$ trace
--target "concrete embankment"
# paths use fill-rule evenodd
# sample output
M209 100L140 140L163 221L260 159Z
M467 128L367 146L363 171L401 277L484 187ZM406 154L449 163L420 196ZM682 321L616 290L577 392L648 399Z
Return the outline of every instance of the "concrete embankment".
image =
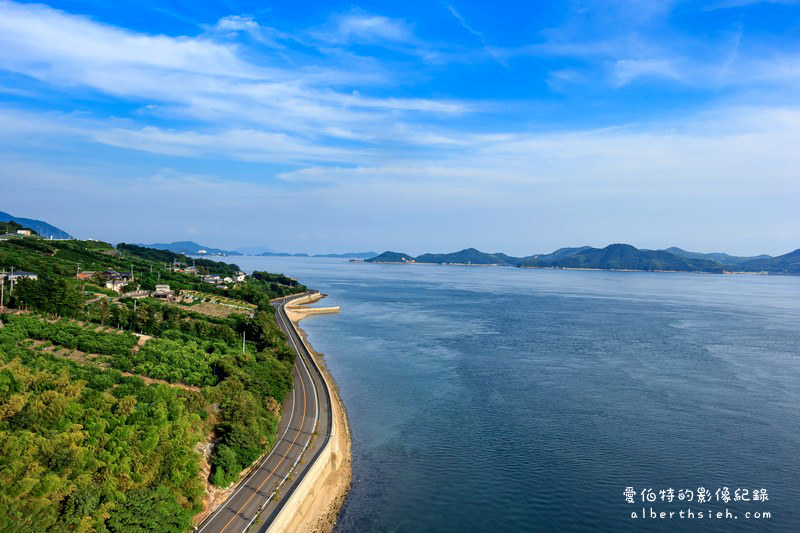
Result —
M298 322L307 316L315 314L325 314L338 313L340 310L339 306L329 307L309 307L307 306L318 301L326 296L317 292L291 301L285 305L285 310L288 317L297 328ZM304 339L307 349L312 352L311 348Z
M298 322L308 315L339 312L339 307L321 308L309 308L304 306L317 301L325 296L315 293L296 300L285 306L286 313L300 335L301 339L320 371L331 395L332 425L332 433L327 445L272 523L268 532L319 531L332 531L340 510L349 490L352 478L352 448L349 427L343 403L339 396L338 391L320 355L311 348L302 329L298 327Z

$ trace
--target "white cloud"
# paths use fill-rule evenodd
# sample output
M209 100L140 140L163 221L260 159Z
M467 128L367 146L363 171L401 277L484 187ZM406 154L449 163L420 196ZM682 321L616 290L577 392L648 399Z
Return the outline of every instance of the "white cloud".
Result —
M285 49L285 46L279 41L289 39L289 36L285 35L274 28L262 26L251 16L244 15L229 15L219 19L217 23L207 29L209 35L216 37L225 37L230 39L234 39L241 33L247 34L261 44L277 49Z
M64 13L45 6L4 2L0 6L0 68L36 77L48 82L89 83L92 77L106 69L111 69L107 74L111 77L125 69L155 69L198 74L252 78L258 76L258 71L237 58L233 48L202 40L145 35L100 24L85 17Z
M541 187L560 189L577 195L584 194L576 188L595 194L651 198L663 191L679 191L711 197L737 193L742 185L751 186L757 179L761 192L800 191L795 169L800 167L800 153L792 148L800 136L800 109L779 109L747 107L721 109L692 117L677 117L669 122L553 134L467 135L460 138L461 146L450 155L428 160L421 157L413 161L387 158L385 163L377 166L359 165L348 167L319 166L283 173L279 177L285 181L336 184L344 187L380 183L415 189L427 187L492 191L512 204L529 201Z
M671 59L647 59L643 60L633 59L626 59L616 61L613 66L614 85L617 87L623 86L639 78L646 77L650 77L665 78L677 80L681 80L681 74L675 66L675 61Z
M214 30L219 31L251 31L256 30L261 27L253 18L253 17L241 15L228 15L218 20L214 27Z
M312 144L285 134L241 129L232 129L214 133L167 130L150 126L139 129L119 128L96 131L94 135L99 142L110 145L160 154L205 158L214 155L242 161L263 162L300 163L311 161L326 161L349 160L356 157L357 152Z
M334 43L346 43L350 42L367 43L403 43L408 44L418 42L410 25L404 21L389 18L383 16L368 14L357 10L346 14L337 16L333 18L327 31L319 32L315 35L322 40Z

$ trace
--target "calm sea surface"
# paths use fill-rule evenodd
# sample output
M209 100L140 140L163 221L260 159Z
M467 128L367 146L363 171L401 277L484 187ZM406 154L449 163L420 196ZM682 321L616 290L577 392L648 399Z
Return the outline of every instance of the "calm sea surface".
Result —
M785 277L555 271L500 268L352 264L339 259L235 258L243 268L284 272L329 295L321 305L340 305L341 314L309 318L303 324L315 348L324 353L348 410L354 441L354 485L340 517L339 532L408 531L638 530L659 531L800 530L800 277ZM732 499L736 489L767 489L768 501L696 503L698 486L713 492L727 486ZM641 503L641 490L675 489L674 502ZM676 513L673 519L641 518L642 506L648 511ZM708 511L724 513L727 508L737 519L707 519ZM746 512L771 512L770 520L745 519ZM691 489L695 501L678 501L678 489ZM680 519L678 512L691 509L705 518ZM626 486L636 490L636 504L625 503Z

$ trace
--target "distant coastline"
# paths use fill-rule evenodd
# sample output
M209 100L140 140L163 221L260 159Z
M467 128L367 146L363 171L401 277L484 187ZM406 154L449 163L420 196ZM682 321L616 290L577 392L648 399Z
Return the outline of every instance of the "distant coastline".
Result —
M684 273L711 274L714 272L690 271L666 270L619 269L609 268L565 267L525 266L517 267L523 269L548 270L584 271L634 272L669 273ZM495 267L514 268L509 265L493 264L448 263L403 262L379 261L370 261L374 264L397 265L404 265L451 266L474 267ZM765 271L755 272L741 271L723 271L722 274L731 275L770 275ZM367 262L365 261L356 261L359 262Z
M472 248L450 253L427 253L416 257L400 252L387 251L363 262L382 264L433 264L457 266L508 266L520 268L531 268L565 270L590 270L632 272L689 272L722 274L781 275L800 275L800 249L775 257L764 255L749 257L734 256L723 253L707 253L689 252L675 247L664 250L639 249L627 244L612 244L604 248L594 248L587 246L560 249L548 254L537 254L525 257L515 257L500 253L486 253Z

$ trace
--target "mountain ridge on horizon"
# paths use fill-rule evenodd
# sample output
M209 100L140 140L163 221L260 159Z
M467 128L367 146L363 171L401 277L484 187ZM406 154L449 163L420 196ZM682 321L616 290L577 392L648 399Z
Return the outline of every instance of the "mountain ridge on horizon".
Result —
M169 243L132 243L138 246L160 250L165 250L186 255L211 255L234 256L244 255L235 251L230 251L201 245L193 241L176 241Z
M764 272L780 274L800 274L800 249L777 256L762 254L754 256L736 256L721 252L702 253L689 251L675 246L658 250L640 249L628 244L617 243L601 248L586 246L560 248L548 254L535 254L523 257L514 257L500 252L488 253L472 248L449 253L425 253L415 257L410 254L386 251L380 254L373 252L351 252L316 254L277 252L265 246L242 247L232 250L204 246L193 241L177 241L170 243L138 244L145 247L189 255L232 256L251 255L264 256L338 258L359 259L373 263L405 263L412 262L442 264L493 265L538 268L576 268L632 270L666 270L712 272L738 271L745 272ZM33 229L43 237L74 238L68 233L44 221L14 216L0 210L0 223L12 221Z
M554 268L577 269L667 271L704 272L714 273L733 272L765 272L779 274L800 274L800 249L775 257L764 254L750 257L734 256L720 252L711 253L689 252L676 247L660 250L640 249L628 244L617 243L601 248L585 246L559 249L548 254L536 254L525 257L514 257L499 253L485 253L471 247L453 253L426 253L415 257L410 254L388 251L365 261L371 263L417 263L508 266L528 268Z

